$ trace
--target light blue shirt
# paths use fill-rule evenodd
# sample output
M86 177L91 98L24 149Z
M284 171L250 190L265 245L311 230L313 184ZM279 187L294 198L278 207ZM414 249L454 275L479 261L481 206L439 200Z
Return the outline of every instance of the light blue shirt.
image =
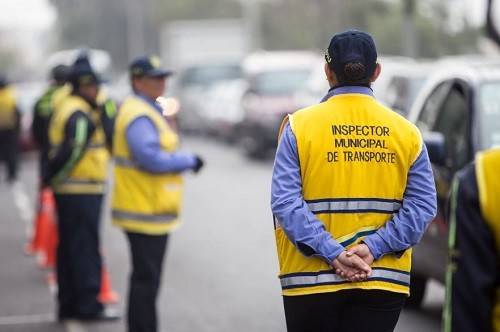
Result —
M330 263L346 248L337 242L326 229L324 225L309 209L302 195L302 184L297 145L296 139L288 123L284 129L277 149L272 176L271 199L271 206L273 214L277 217L287 237L291 240L301 253L307 256L316 256ZM398 257L406 250L419 242L429 223L437 213L436 194L434 179L425 144L423 144L421 153L409 170L406 187L401 208L383 227L363 239L376 259L388 254L393 253ZM341 93L361 93L372 95L371 89L362 87L342 87L330 91L322 101L326 100L333 95Z
M178 173L194 167L196 163L195 154L179 151L168 153L161 149L158 130L150 118L146 116L140 116L131 122L126 130L126 137L129 147L134 158L140 168L148 172L155 173ZM152 106L161 114L162 110L158 103L143 95L136 94L141 98L147 102Z

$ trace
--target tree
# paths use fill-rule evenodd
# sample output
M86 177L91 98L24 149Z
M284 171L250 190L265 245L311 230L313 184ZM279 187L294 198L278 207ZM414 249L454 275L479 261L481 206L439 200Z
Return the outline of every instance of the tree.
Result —
M268 0L259 2L261 47L267 49L324 49L333 34L349 28L363 29L373 35L381 54L403 55L404 51L402 34L404 23L404 4L409 1L415 5L414 19L416 42L421 47L414 53L426 57L435 57L447 54L470 53L476 50L476 41L480 33L479 29L465 25L458 31L447 29L447 9L442 1L436 0L417 1L413 0L374 0L370 1L360 0ZM58 10L58 49L77 47L83 45L107 50L111 53L116 69L124 70L134 54L151 53L158 53L160 48L160 31L165 24L173 20L187 19L241 18L245 15L242 0L172 0L168 1L150 0L50 0Z

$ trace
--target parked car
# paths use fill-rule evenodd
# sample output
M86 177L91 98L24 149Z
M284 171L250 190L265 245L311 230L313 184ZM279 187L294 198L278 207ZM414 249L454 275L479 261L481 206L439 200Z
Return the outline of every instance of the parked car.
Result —
M294 99L294 92L304 88L305 83L318 60L319 54L311 51L263 51L251 54L244 60L243 66L248 82L248 88L243 98L243 106L245 113L239 133L240 144L245 154L252 158L261 158L266 156L269 151L277 146L277 140L279 129L283 119L287 114L292 113L298 109Z
M438 198L438 214L429 226L421 242L413 249L413 261L411 283L411 295L407 301L408 306L418 307L422 301L428 279L436 279L444 284L448 253L447 245L448 225L446 214L446 204L451 182L456 172L473 159L478 151L500 146L500 84L500 59L470 59L445 61L438 64L441 70L430 78L422 88L411 109L408 118L418 126L421 131L428 150L434 173Z
M204 102L201 105L201 114L203 118L204 128L205 134L220 139L225 142L230 143L234 143L237 139L240 126L244 116L244 112L242 103L244 94L249 83L243 79L232 80L222 81L211 85L202 98Z
M178 97L180 101L180 108L178 116L179 126L180 130L186 133L202 133L204 128L202 109L201 105L204 101L202 96L212 84L222 81L228 80L239 79L243 77L242 69L239 62L233 61L228 62L211 62L206 64L189 66L182 69L178 73L172 77L171 93Z
M432 71L434 70L435 62L419 62L421 61L410 62L406 61L400 62L393 61L382 65L382 72L385 76L384 79L375 81L373 85L373 89L376 96L382 103L403 116L407 117L411 107L419 91Z

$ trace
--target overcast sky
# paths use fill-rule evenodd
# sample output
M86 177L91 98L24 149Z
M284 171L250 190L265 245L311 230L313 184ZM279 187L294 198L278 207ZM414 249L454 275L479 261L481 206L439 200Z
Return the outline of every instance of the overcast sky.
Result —
M0 0L0 28L41 29L48 29L54 21L56 16L55 10L50 5L48 0ZM450 5L452 9L456 10L458 15L468 14L472 24L480 24L484 22L485 12L486 0L444 0Z
M41 30L50 28L56 17L55 10L50 5L48 0L0 0L0 28L5 29L41 29Z

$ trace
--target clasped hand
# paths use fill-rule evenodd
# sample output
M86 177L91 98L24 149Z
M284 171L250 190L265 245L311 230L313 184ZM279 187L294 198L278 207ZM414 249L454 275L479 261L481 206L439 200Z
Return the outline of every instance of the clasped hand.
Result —
M372 274L372 270L370 265L374 262L374 258L366 244L362 243L352 247L348 250L341 253L337 258L333 260L332 265L336 274L352 282L358 282L368 279Z

